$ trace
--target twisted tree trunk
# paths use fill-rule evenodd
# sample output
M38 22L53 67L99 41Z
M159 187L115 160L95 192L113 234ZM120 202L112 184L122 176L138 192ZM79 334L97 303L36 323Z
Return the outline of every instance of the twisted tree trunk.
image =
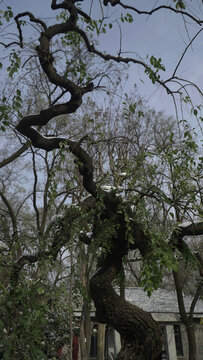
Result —
M114 238L111 251L102 262L101 266L93 276L90 282L90 292L96 308L96 316L99 322L110 324L114 329L118 331L124 340L120 351L116 359L119 360L159 360L162 349L162 334L158 324L153 319L151 315L138 307L131 304L126 301L116 293L111 284L112 281L121 269L122 263L122 259L126 252L124 245L120 243L119 238Z

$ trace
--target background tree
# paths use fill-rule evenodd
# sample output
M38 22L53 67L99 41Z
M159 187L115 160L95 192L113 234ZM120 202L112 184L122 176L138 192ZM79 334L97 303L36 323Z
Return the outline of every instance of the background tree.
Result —
M79 225L75 224L75 233L71 235L71 244L66 246L68 234L64 236L65 229L60 233L60 219L66 207L81 201L84 196L84 191L78 171L72 167L72 158L70 154L65 154L61 151L49 153L35 150L28 141L16 153L14 149L19 146L19 138L16 134L14 126L15 122L10 108L10 124L4 136L4 142L9 144L12 137L13 147L10 151L14 152L10 157L7 151L2 151L1 196L2 234L1 238L2 248L1 276L3 280L2 297L2 321L1 325L5 332L2 344L4 356L22 358L48 356L54 356L58 347L64 342L70 346L69 358L71 354L71 335L75 326L81 328L81 349L85 349L82 354L84 360L88 356L90 349L90 334L91 330L90 313L90 301L88 295L88 281L93 257L83 244L75 245L80 230ZM36 107L45 104L51 105L56 89L51 89L36 64L32 62L30 66L32 73L32 80L29 75L23 78L24 87L30 86L25 105L20 107L22 112L36 111ZM82 133L86 134L88 127L83 118L79 115L75 125L72 121L72 126L67 127L65 119L61 118L61 124L55 123L45 129L45 134L49 133L56 136L66 132L71 136L78 136L78 126L83 127ZM19 340L19 334L23 331L21 326L12 329L12 336L9 332L11 319L9 310L5 312L5 305L9 302L12 309L16 307L16 296L22 300L19 304L19 311L16 315L16 322L32 323L32 328L28 329L30 333L37 333L37 340L35 335ZM79 299L84 300L81 323L75 324L72 314L73 305L79 304ZM110 66L104 69L106 76L119 71ZM37 297L42 298L43 306L39 307L39 301L32 301L36 296L37 291ZM11 283L14 289L12 296L6 292ZM28 287L32 296L29 303L24 299L28 294ZM38 315L38 321L33 322L32 315L36 311ZM38 329L40 320L43 324L43 332ZM9 252L11 256L10 261L6 261L6 257ZM17 156L23 156L23 167L21 167L21 160ZM9 93L10 88L5 88L4 94ZM21 305L24 300L27 312ZM28 183L22 187L24 181L25 177ZM28 282L28 286L23 288L22 284ZM64 295L65 283L68 292ZM22 343L28 346L27 351ZM15 336L15 343L11 338ZM43 299L46 291L46 300ZM65 301L65 306L60 305ZM92 107L92 117L94 116ZM15 202L10 200L15 198ZM67 339L63 334L67 334ZM55 314L53 319L52 312ZM53 220L57 216L57 220Z

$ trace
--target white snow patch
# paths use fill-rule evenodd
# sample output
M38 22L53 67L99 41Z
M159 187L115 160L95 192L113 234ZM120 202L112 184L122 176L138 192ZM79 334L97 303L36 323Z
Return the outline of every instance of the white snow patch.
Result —
M182 227L186 227L192 224L192 223L188 221L183 223L182 223L178 226Z
M99 273L99 271L103 268L101 267L100 267L92 274L91 279Z

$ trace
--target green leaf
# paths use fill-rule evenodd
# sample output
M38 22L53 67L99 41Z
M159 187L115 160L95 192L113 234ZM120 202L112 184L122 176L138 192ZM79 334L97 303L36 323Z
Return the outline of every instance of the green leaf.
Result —
M134 114L135 114L136 103L132 104L130 104L129 107L130 112Z
M44 309L47 313L49 311L49 307L46 303L44 306Z
M39 287L37 290L38 294L41 295L45 293L45 291L43 287Z
M177 272L179 268L179 264L176 262L177 263L172 263L171 265L171 269L175 271L176 272Z

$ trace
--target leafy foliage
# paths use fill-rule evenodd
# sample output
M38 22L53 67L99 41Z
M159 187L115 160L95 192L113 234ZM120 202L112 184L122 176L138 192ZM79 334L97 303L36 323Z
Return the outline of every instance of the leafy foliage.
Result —
M155 71L149 66L146 67L145 72L145 73L149 75L149 77L154 85L156 81L158 79L160 79L160 75L158 74L159 70L165 71L166 70L164 65L162 64L161 63L162 59L161 58L157 59L153 56L151 56L150 59L150 63L155 69Z
M4 11L0 10L0 26L3 25L2 19L3 21L5 18L6 22L9 22L13 16L12 8L9 6L7 6L7 10Z

